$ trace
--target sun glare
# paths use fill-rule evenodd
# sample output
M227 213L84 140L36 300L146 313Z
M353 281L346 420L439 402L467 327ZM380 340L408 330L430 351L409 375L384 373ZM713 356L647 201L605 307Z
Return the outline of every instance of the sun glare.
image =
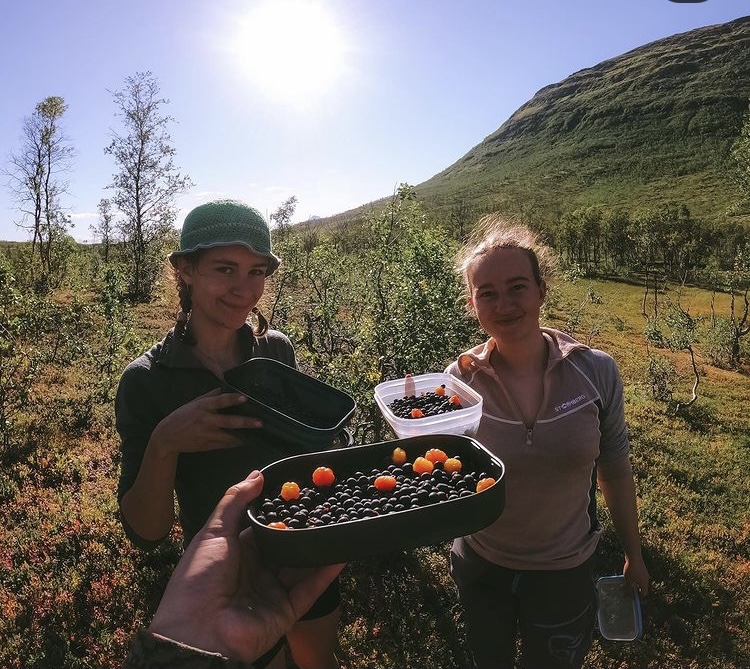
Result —
M288 104L309 102L331 91L344 75L346 68L346 47L343 33L332 15L318 2L311 0L263 0L252 8L238 23L236 38L231 46L232 53L244 75L267 96L277 102Z

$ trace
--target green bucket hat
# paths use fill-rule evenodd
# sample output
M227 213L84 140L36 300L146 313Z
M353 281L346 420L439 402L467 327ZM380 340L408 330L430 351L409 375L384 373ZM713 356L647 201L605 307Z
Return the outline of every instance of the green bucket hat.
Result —
M202 249L239 244L258 254L268 258L268 268L265 276L269 276L279 267L280 259L272 253L270 229L263 217L256 209L236 200L218 200L199 205L189 212L184 221L181 233L179 250L169 253L168 258L172 265L176 266L176 259Z

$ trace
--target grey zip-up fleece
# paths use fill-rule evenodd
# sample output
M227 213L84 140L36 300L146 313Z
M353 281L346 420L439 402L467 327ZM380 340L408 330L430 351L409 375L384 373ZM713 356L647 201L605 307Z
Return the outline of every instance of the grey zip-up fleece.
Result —
M466 538L471 548L487 560L511 569L566 569L578 566L594 553L602 530L596 518L593 482L597 474L602 481L631 473L628 438L624 415L622 382L615 361L605 352L588 347L558 330L541 328L549 348L542 403L534 425L526 425L514 400L490 364L489 359L496 342L492 339L462 354L445 371L469 385L483 397L483 413L476 438L505 463L506 501L504 511L495 523Z

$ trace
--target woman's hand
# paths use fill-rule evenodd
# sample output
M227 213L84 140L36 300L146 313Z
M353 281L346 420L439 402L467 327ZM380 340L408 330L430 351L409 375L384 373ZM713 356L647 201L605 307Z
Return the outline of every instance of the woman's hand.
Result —
M649 587L649 574L642 556L639 552L634 558L626 554L625 561L623 570L623 574L627 583L638 590L639 594L644 597L648 595Z
M224 393L219 389L215 389L180 407L164 418L156 427L151 437L151 442L156 445L162 455L211 450L240 446L241 438L231 430L260 428L263 424L259 419L241 415L222 413L223 409L242 404L246 401L246 397L238 393Z
M344 565L334 565L313 569L278 569L263 563L253 541L251 530L239 531L247 504L260 493L263 483L261 472L254 471L245 480L229 489L206 524L193 540L172 575L151 625L149 631L201 650L218 653L231 659L252 662L271 648L309 608L341 571Z
M177 409L163 419L153 431L144 454L136 480L120 501L120 509L128 530L141 539L148 542L159 541L167 535L174 523L174 502L173 493L179 453L205 451L241 446L242 438L232 430L262 427L262 423L257 418L221 413L222 409L243 403L246 396L236 393L223 393L217 389L199 397Z

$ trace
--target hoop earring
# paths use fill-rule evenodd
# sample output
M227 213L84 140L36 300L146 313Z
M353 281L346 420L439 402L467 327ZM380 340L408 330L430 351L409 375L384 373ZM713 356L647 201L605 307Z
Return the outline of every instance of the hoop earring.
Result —
M259 311L257 306L252 308L250 313L248 316L248 321L253 331L258 331L260 324Z

